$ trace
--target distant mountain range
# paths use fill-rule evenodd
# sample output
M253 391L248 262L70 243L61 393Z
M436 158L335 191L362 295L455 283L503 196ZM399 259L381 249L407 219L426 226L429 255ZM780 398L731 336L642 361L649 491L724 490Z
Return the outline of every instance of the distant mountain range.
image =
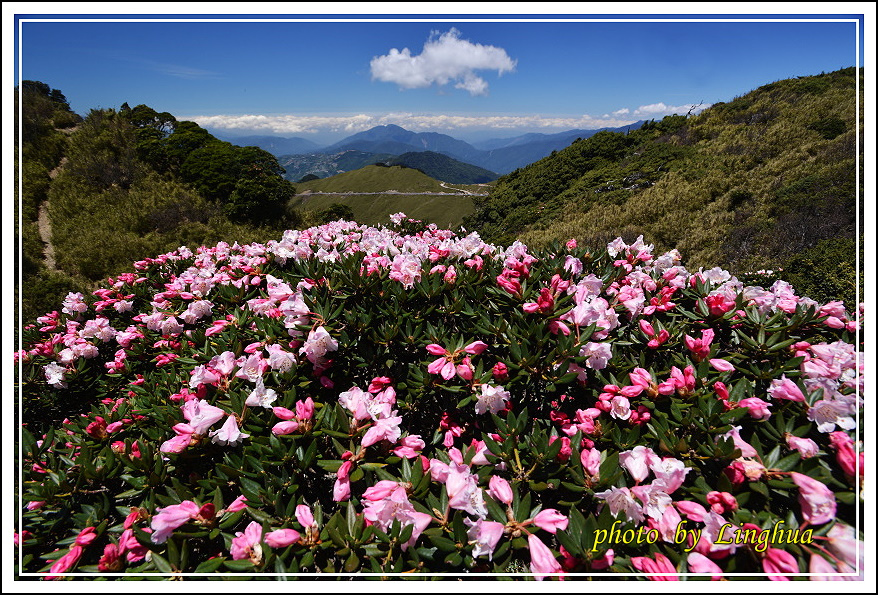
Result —
M310 153L315 152L321 149L321 145L304 138L298 137L285 137L265 135L235 136L231 136L219 134L213 134L218 138L232 143L239 146L256 146L278 157L282 155Z
M474 165L489 171L504 174L539 160L568 146L577 139L585 139L601 131L623 132L637 130L644 122L640 121L622 127L591 130L575 129L553 134L531 133L515 137L482 141L474 145L444 134L432 132L413 132L396 125L381 125L350 136L329 146L322 147L299 137L286 138L269 136L240 137L231 141L237 144L254 144L276 155L287 171L287 178L295 181L308 174L324 177L373 163L386 161L388 155L395 156L407 153L429 151L445 155L466 164ZM359 165L353 168L352 156L348 151L356 151L356 158L361 160ZM287 147L304 147L304 150L283 150ZM344 155L345 165L338 164L339 155Z
M418 170L437 180L458 184L473 184L489 182L498 178L499 174L471 164L462 162L446 155L432 151L414 151L396 155L388 153L373 153L352 149L345 149L333 154L319 153L304 155L289 155L279 158L279 163L286 171L285 178L295 183L300 182L303 178L315 176L323 179L375 164L391 165L399 165Z

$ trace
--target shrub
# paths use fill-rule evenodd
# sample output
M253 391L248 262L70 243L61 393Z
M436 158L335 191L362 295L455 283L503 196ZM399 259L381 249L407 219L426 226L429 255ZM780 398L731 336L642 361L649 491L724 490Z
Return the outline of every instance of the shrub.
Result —
M504 249L396 215L391 228L371 228L343 221L295 232L264 244L186 248L137 262L133 271L111 279L90 297L70 293L60 308L25 329L25 350L16 355L26 414L21 435L24 471L20 572L45 577L122 572L369 573L522 572L541 578L576 572L638 573L692 572L713 576L847 571L861 564L850 553L860 536L851 526L862 512L858 460L861 371L856 362L855 323L839 304L818 305L779 280L768 289L746 287L720 268L690 274L674 252L658 256L639 239L628 245L619 238L600 251L577 248L574 242L533 253L518 242Z

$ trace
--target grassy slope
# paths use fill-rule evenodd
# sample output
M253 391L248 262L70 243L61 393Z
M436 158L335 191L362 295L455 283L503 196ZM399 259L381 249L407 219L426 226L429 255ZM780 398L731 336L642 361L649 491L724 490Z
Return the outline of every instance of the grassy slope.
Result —
M370 165L362 168L323 179L297 184L297 191L301 193L307 190L319 192L384 192L394 190L402 192L448 192L436 180L414 169L399 166L385 167L374 165Z
M716 105L695 117L667 122L666 129L583 140L550 157L499 179L491 198L478 202L479 213L464 224L483 230L488 239L520 237L531 246L574 237L592 246L622 234L628 241L641 234L661 250L677 247L692 267L724 265L741 271L750 268L777 268L795 254L812 247L823 238L854 236L855 136L854 68L833 73L772 83L725 104ZM832 123L845 130L832 138Z

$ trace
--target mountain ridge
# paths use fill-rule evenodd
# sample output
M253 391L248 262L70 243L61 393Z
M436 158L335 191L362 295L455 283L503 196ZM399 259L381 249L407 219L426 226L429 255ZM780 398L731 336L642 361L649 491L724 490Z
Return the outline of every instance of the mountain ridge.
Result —
M620 127L589 130L583 129L573 129L552 134L530 133L504 139L491 139L479 142L483 149L449 135L436 132L414 132L393 124L381 125L354 134L318 150L278 155L279 162L298 163L292 170L288 169L289 179L295 181L308 174L321 176L333 175L326 166L326 155L338 155L348 151L357 151L382 155L400 155L406 153L428 151L445 155L458 161L484 169L501 175L527 165L566 147L578 138L587 138L601 131L627 132L639 128L645 121L639 121ZM269 148L258 145L271 153ZM310 160L314 166L307 165Z

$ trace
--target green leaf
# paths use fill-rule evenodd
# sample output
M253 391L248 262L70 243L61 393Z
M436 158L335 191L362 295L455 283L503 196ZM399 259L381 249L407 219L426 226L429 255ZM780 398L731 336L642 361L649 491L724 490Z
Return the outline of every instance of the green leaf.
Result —
M249 559L245 560L224 560L224 566L230 570L234 572L238 572L250 570L254 570L254 565Z
M196 573L211 573L216 571L227 560L223 557L219 557L206 560L198 565L195 570Z
M172 568L168 561L163 557L157 553L153 551L151 554L151 560L153 564L159 572L164 573L172 573Z

